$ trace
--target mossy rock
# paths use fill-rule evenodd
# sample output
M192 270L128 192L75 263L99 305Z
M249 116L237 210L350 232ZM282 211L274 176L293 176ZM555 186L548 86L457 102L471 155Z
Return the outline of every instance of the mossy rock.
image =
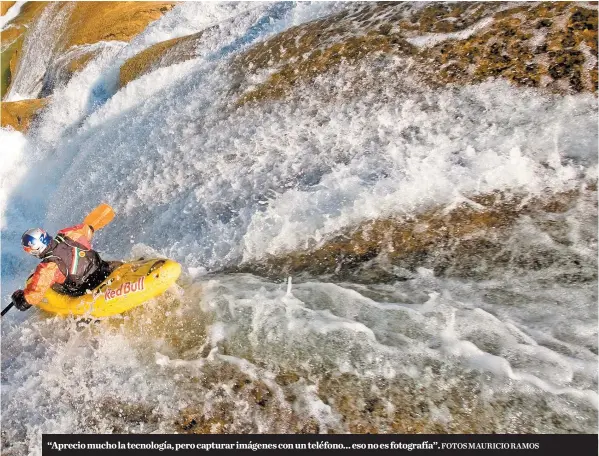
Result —
M49 2L27 2L22 7L18 16L9 22L10 27L0 32L0 41L2 42L1 69L0 97L4 97L9 87L17 66L26 32L30 26L39 16ZM12 2L2 2L3 4Z
M238 104L283 98L299 85L306 85L319 76L336 71L342 63L356 66L373 55L395 56L414 63L413 72L423 83L436 87L440 85L478 83L490 78L504 78L517 85L536 87L559 93L584 91L597 92L597 68L587 68L588 57L579 46L586 45L591 53L597 53L597 10L562 2L546 2L510 7L506 4L490 3L433 3L413 12L404 4L394 3L363 5L337 15L292 28L250 49L236 59L232 66L242 81L248 74L269 68L273 74L264 82L251 87L239 96ZM463 37L442 37L438 44L413 46L410 39L431 33L452 33L467 29L485 18L491 19L485 26ZM539 45L540 33L544 34Z
M20 37L4 50L3 50L0 58L1 62L0 70L1 74L0 97L3 98L11 83L12 73L16 60L22 46L23 37Z
M139 53L125 62L120 69L119 81L120 87L123 87L133 80L149 72L155 68L176 64L190 59L196 57L195 49L204 32L200 32L195 34L173 39L158 43Z
M175 6L177 2L76 2L73 10L69 17L66 29L66 36L60 47L67 49L73 46L85 44L91 44L101 41L129 41L146 28L149 23L160 18L165 13L169 11Z
M12 102L1 102L1 127L5 128L9 127L22 132L26 132L35 118L47 104L49 100L47 99L31 99Z
M500 256L504 246L501 235L507 235L522 216L542 218L547 214L566 212L581 198L578 190L539 197L529 200L523 195L507 195L500 192L472 196L469 203L460 205L450 210L444 207L434 207L422 213L407 217L398 217L370 220L332 236L318 248L265 257L262 261L244 264L234 270L242 272L249 272L275 278L291 275L328 276L335 280L371 281L375 282L399 280L397 276L384 269L376 273L368 274L368 268L377 267L371 262L382 256L386 263L411 271L419 267L426 267L434 270L436 274L469 277L486 261L494 267L516 267L533 268L525 257L521 260ZM562 260L546 256L550 263ZM589 187L584 192L589 193L594 191ZM455 262L454 258L460 258L459 264Z
M4 16L9 9L17 2L14 1L0 1L0 15L3 16Z
M561 2L532 3L510 7L510 3L464 2L445 3L435 2L414 10L412 3L390 3L348 4L347 9L337 14L294 27L253 46L233 59L231 67L238 92L237 107L246 103L285 98L297 87L309 84L321 75L335 73L340 67L357 66L377 56L406 58L416 78L426 85L437 87L448 84L466 84L479 83L489 78L504 78L517 85L536 87L556 93L590 91L597 92L597 67L588 68L589 54L580 47L585 45L591 54L597 52L597 10ZM191 45L185 50L185 42L201 46L201 33L159 43L129 60L121 70L121 86L154 69L196 57ZM486 25L463 37L443 38L436 44L414 46L410 40L425 35L461 32L476 25L483 19L490 20ZM267 69L271 74L265 81L256 85L248 84L249 76ZM539 43L539 33L544 35Z

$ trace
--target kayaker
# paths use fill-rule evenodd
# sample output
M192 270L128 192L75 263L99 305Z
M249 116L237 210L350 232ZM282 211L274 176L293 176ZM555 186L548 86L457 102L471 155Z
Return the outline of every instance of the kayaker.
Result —
M97 251L92 249L91 242L96 228L104 226L113 218L114 214L109 205L102 205L85 218L84 223L60 230L55 237L50 236L46 231L40 228L29 229L22 236L22 246L26 252L42 260L28 281L24 290L17 290L12 295L12 301L19 310L23 311L40 302L49 288L53 287L55 291L73 296L80 296L98 286L117 267L123 263L117 261L107 262L101 259ZM104 218L99 220L98 214Z

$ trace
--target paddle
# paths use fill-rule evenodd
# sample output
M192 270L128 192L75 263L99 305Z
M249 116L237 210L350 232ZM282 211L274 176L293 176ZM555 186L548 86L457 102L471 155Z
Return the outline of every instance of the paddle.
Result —
M14 306L14 302L11 302L7 307L3 309L0 315L0 317L5 315L5 313L6 313Z
M111 206L105 203L102 203L93 210L86 216L83 223L92 227L94 231L96 231L102 228L112 221L115 215L115 213Z

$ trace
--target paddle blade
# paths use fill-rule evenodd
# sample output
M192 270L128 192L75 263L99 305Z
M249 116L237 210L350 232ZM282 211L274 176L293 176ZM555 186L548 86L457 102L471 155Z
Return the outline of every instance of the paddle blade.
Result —
M96 231L102 228L112 221L115 215L114 211L111 206L105 203L102 203L89 213L84 219L84 223L91 226Z

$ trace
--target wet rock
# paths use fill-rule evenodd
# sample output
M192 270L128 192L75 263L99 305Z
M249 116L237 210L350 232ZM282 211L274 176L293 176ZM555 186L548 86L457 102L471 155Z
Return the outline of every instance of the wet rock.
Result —
M1 117L1 125L4 129L8 127L22 132L26 132L36 117L47 104L50 99L44 98L42 99L23 100L14 102L2 102L1 107L2 112Z
M175 428L181 433L201 434L222 433L226 430L226 424L223 420L216 417L208 418L205 417L200 413L191 409L185 409L180 416L175 422Z
M23 42L27 31L31 25L40 15L46 6L48 2L27 2L22 7L18 16L9 23L10 27L0 32L1 52L1 97L4 97L10 85L12 79L15 73L22 50ZM11 2L2 2L6 4Z
M201 44L200 41L204 33L203 31L196 34L165 41L152 46L136 55L125 62L120 70L119 79L120 86L123 87L131 81L138 78L154 69L179 63L190 59L196 57L198 48Z
M317 248L273 256L239 266L236 271L253 273L275 278L292 275L297 277L316 276L338 281L350 280L359 283L382 283L410 279L410 272L420 267L431 269L439 276L450 276L476 279L490 276L494 270L512 269L541 270L560 265L568 271L569 281L576 277L582 281L594 280L593 265L571 252L565 254L548 246L536 246L522 251L511 238L514 229L525 216L558 240L564 238L559 232L568 227L565 219L557 218L551 215L564 213L574 207L582 196L578 190L529 199L521 195L506 195L499 193L472 196L469 203L450 208L443 207L433 208L420 214L404 218L398 217L367 221L358 226L332 236ZM586 198L594 198L593 184L585 192ZM507 247L513 243L515 247Z
M67 18L64 30L56 46L46 51L53 54L53 60L55 61L75 46L97 43L101 41L128 41L145 29L147 25L174 7L175 2L87 2L73 3L65 2L58 5L58 11L64 12ZM21 10L19 15L10 22L11 26L8 30L2 32L2 97L6 91L19 66L20 56L23 41L35 20L39 18L46 7L53 6L52 2L27 2ZM70 71L63 74L68 78L60 82L64 83L77 71L84 67L92 55L87 56L78 56L74 61L67 64ZM17 45L6 49L4 43L18 43ZM11 61L10 70L6 70L4 61ZM51 94L47 87L53 87L53 84L46 84L45 95Z
M9 9L17 2L13 1L1 1L0 4L0 15L3 16L4 16Z
M234 59L232 66L238 92L237 105L287 97L294 87L307 84L321 75L338 71L341 64L356 66L376 55L405 59L415 77L425 84L435 86L447 84L473 84L492 78L504 78L518 85L542 88L554 92L565 92L596 91L597 67L588 65L589 56L572 58L564 55L564 51L579 52L582 42L597 54L597 10L555 2L536 3L505 8L500 4L476 2L462 3L432 3L414 11L410 3L381 3L348 5L347 10L331 16L292 28L252 47ZM174 64L194 57L201 46L201 33L158 44L128 61L121 71L121 86L153 69ZM246 82L250 76L265 69L271 73L267 80L255 86ZM413 39L426 38L415 47ZM463 35L443 35L464 31Z
M283 386L287 386L298 381L300 377L295 373L293 372L281 372L275 377L275 381L280 385Z
M333 18L327 18L292 29L250 49L236 61L241 74L271 67L274 72L267 81L245 92L238 103L285 97L298 84L307 84L319 75L335 71L341 62L357 65L371 54L392 55L409 60L412 71L423 82L434 86L447 83L470 84L480 82L490 77L503 77L518 85L546 88L554 92L563 92L563 85L556 82L564 79L571 92L596 91L597 67L591 68L584 65L590 57L579 57L578 45L583 42L596 52L597 32L597 11L576 6L571 8L559 3L530 4L497 11L499 5L483 4L445 4L433 3L413 13L403 4L392 4L361 6L355 11ZM461 36L442 36L472 27L485 18L489 20L488 24ZM430 40L414 46L414 38L430 36ZM548 52L552 47L546 45L556 41L560 42L553 49L560 52L552 54ZM546 35L538 36L538 29L549 29ZM354 34L357 28L361 32L359 37Z

